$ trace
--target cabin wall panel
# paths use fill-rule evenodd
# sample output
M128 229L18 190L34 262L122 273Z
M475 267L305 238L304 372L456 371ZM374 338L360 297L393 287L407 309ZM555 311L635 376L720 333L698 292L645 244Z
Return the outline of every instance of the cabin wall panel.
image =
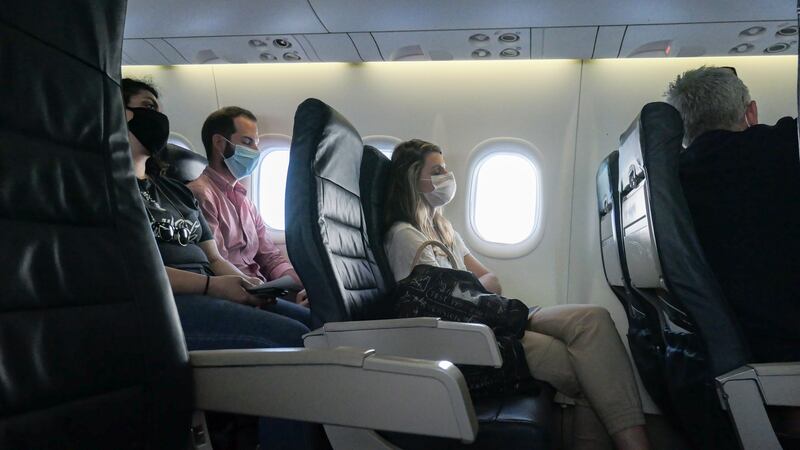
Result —
M517 137L533 143L543 155L545 226L543 242L531 253L518 259L502 260L476 255L501 278L507 295L517 297L530 304L593 303L609 308L621 331L628 329L623 311L605 283L601 264L595 206L595 172L601 159L617 146L618 137L646 102L661 100L669 82L682 71L705 64L735 66L759 105L761 123L773 123L782 116L795 114L795 58L774 56L754 58L701 58L574 61L414 62L350 65L334 64L219 65L166 67L144 66L122 68L125 76L150 77L161 91L165 110L170 117L172 130L189 137L198 153L203 153L199 130L206 115L220 106L238 105L252 110L258 116L260 133L291 134L294 110L306 97L316 97L328 102L349 118L362 135L390 135L405 139L417 137L441 144L461 190L445 212L462 234L466 234L466 172L470 153L477 144L492 137ZM513 192L509 193L509 207L513 207Z
M239 105L252 110L259 118L259 132L291 134L293 114L298 104L308 97L317 97L336 108L350 120L363 136L379 134L396 136L405 139L416 137L432 141L443 147L449 167L454 170L460 190L453 204L445 212L461 235L465 234L466 173L469 154L478 143L493 137L515 137L530 141L542 152L547 223L543 240L533 252L516 260L496 260L475 254L501 276L506 294L517 297L531 304L553 305L565 301L570 209L570 195L581 62L561 60L535 63L506 61L494 63L450 62L411 62L359 65L327 64L304 65L240 66L214 66L220 105ZM508 192L509 207L513 207L514 192Z

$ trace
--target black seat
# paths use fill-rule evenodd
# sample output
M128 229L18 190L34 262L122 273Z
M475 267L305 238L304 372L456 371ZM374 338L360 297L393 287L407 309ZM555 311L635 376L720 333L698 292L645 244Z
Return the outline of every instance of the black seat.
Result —
M624 255L632 289L658 311L660 341L664 344L663 352L654 351L646 359L642 372L648 373L648 364L663 365L663 377L676 420L697 448L735 448L738 444L731 423L720 405L714 378L744 365L748 361L749 353L738 326L713 273L705 260L680 183L678 161L682 150L683 126L679 113L667 103L646 104L630 127L620 138L619 161L619 187L621 202L621 234L624 238Z
M384 319L390 316L391 306L386 295L393 282L382 244L382 202L389 162L385 155L371 147L364 147L356 130L343 116L319 100L309 98L299 106L296 115L290 157L286 195L286 235L288 252L294 266L303 280L312 303L312 315L319 326L331 322ZM482 400L474 404L480 427L477 439L469 448L549 448L551 444L552 388L545 387L536 397L511 396ZM461 448L464 444L451 440L385 433L386 437L404 448Z
M159 156L166 165L166 175L171 178L187 183L193 181L199 177L208 165L207 158L189 149L174 144L168 143Z
M0 379L0 448L9 449L176 449L186 447L192 408L192 383L189 361L172 296L134 179L119 81L125 2L67 1L5 3L0 10L0 82L7 97L0 107L0 219L3 223L0 240L3 256L0 268ZM30 65L30 61L47 61L47 65ZM58 14L42 14L44 7Z

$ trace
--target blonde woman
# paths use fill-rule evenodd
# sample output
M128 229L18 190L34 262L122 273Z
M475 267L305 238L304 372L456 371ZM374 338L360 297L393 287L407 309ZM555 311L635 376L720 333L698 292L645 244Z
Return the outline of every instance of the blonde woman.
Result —
M533 313L522 341L532 376L549 383L562 393L577 400L579 409L590 407L597 415L618 449L648 449L649 445L644 428L645 421L637 388L630 363L620 338L607 310L593 305L564 305L540 308ZM421 244L430 239L442 242L455 256L458 269L471 271L487 290L500 294L502 290L499 279L473 256L451 224L441 213L441 208L452 200L456 191L455 177L447 169L441 149L434 144L416 139L398 144L393 153L387 192L385 248L395 280L406 278L410 274L414 257ZM576 448L600 448L608 446L607 436L590 436L576 424ZM444 267L452 267L444 254L428 247L418 263Z

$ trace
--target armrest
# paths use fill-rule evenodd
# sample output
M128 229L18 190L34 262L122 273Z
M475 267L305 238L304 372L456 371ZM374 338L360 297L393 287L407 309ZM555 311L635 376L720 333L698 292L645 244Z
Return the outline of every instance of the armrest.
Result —
M765 405L800 406L800 362L784 363L749 364L716 378L718 390L723 408L727 409L734 423L741 444L744 449L781 449L780 444L770 422Z
M471 443L477 432L477 422L465 382L459 370L447 361L430 361L378 356L373 351L339 348L330 350L308 349L269 349L198 351L190 352L190 361L193 368L195 403L198 409L291 419L334 425L454 438Z
M478 365L500 367L502 363L502 358L497 347L495 337L491 329L485 325L442 321L437 318L411 318L399 319L339 322L328 323L304 336L304 344L306 348L333 348L342 346L366 349L373 349L379 354L433 360L444 360L459 364Z
M725 392L725 385L733 381L752 380L756 383L763 398L763 403L768 405L800 407L800 362L787 362L785 363L773 363L749 364L717 378L720 388Z

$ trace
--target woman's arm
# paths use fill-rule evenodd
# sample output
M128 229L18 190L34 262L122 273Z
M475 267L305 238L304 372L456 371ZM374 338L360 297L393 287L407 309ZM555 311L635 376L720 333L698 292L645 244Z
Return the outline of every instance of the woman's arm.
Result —
M463 257L466 268L476 276L484 287L486 289L491 292L498 294L502 294L502 288L498 279L497 276L490 272L483 264L470 254Z
M178 295L185 294L206 295L231 301L233 302L258 306L264 304L266 300L253 296L244 289L253 285L244 278L237 275L209 276L169 267L165 267L173 294Z

